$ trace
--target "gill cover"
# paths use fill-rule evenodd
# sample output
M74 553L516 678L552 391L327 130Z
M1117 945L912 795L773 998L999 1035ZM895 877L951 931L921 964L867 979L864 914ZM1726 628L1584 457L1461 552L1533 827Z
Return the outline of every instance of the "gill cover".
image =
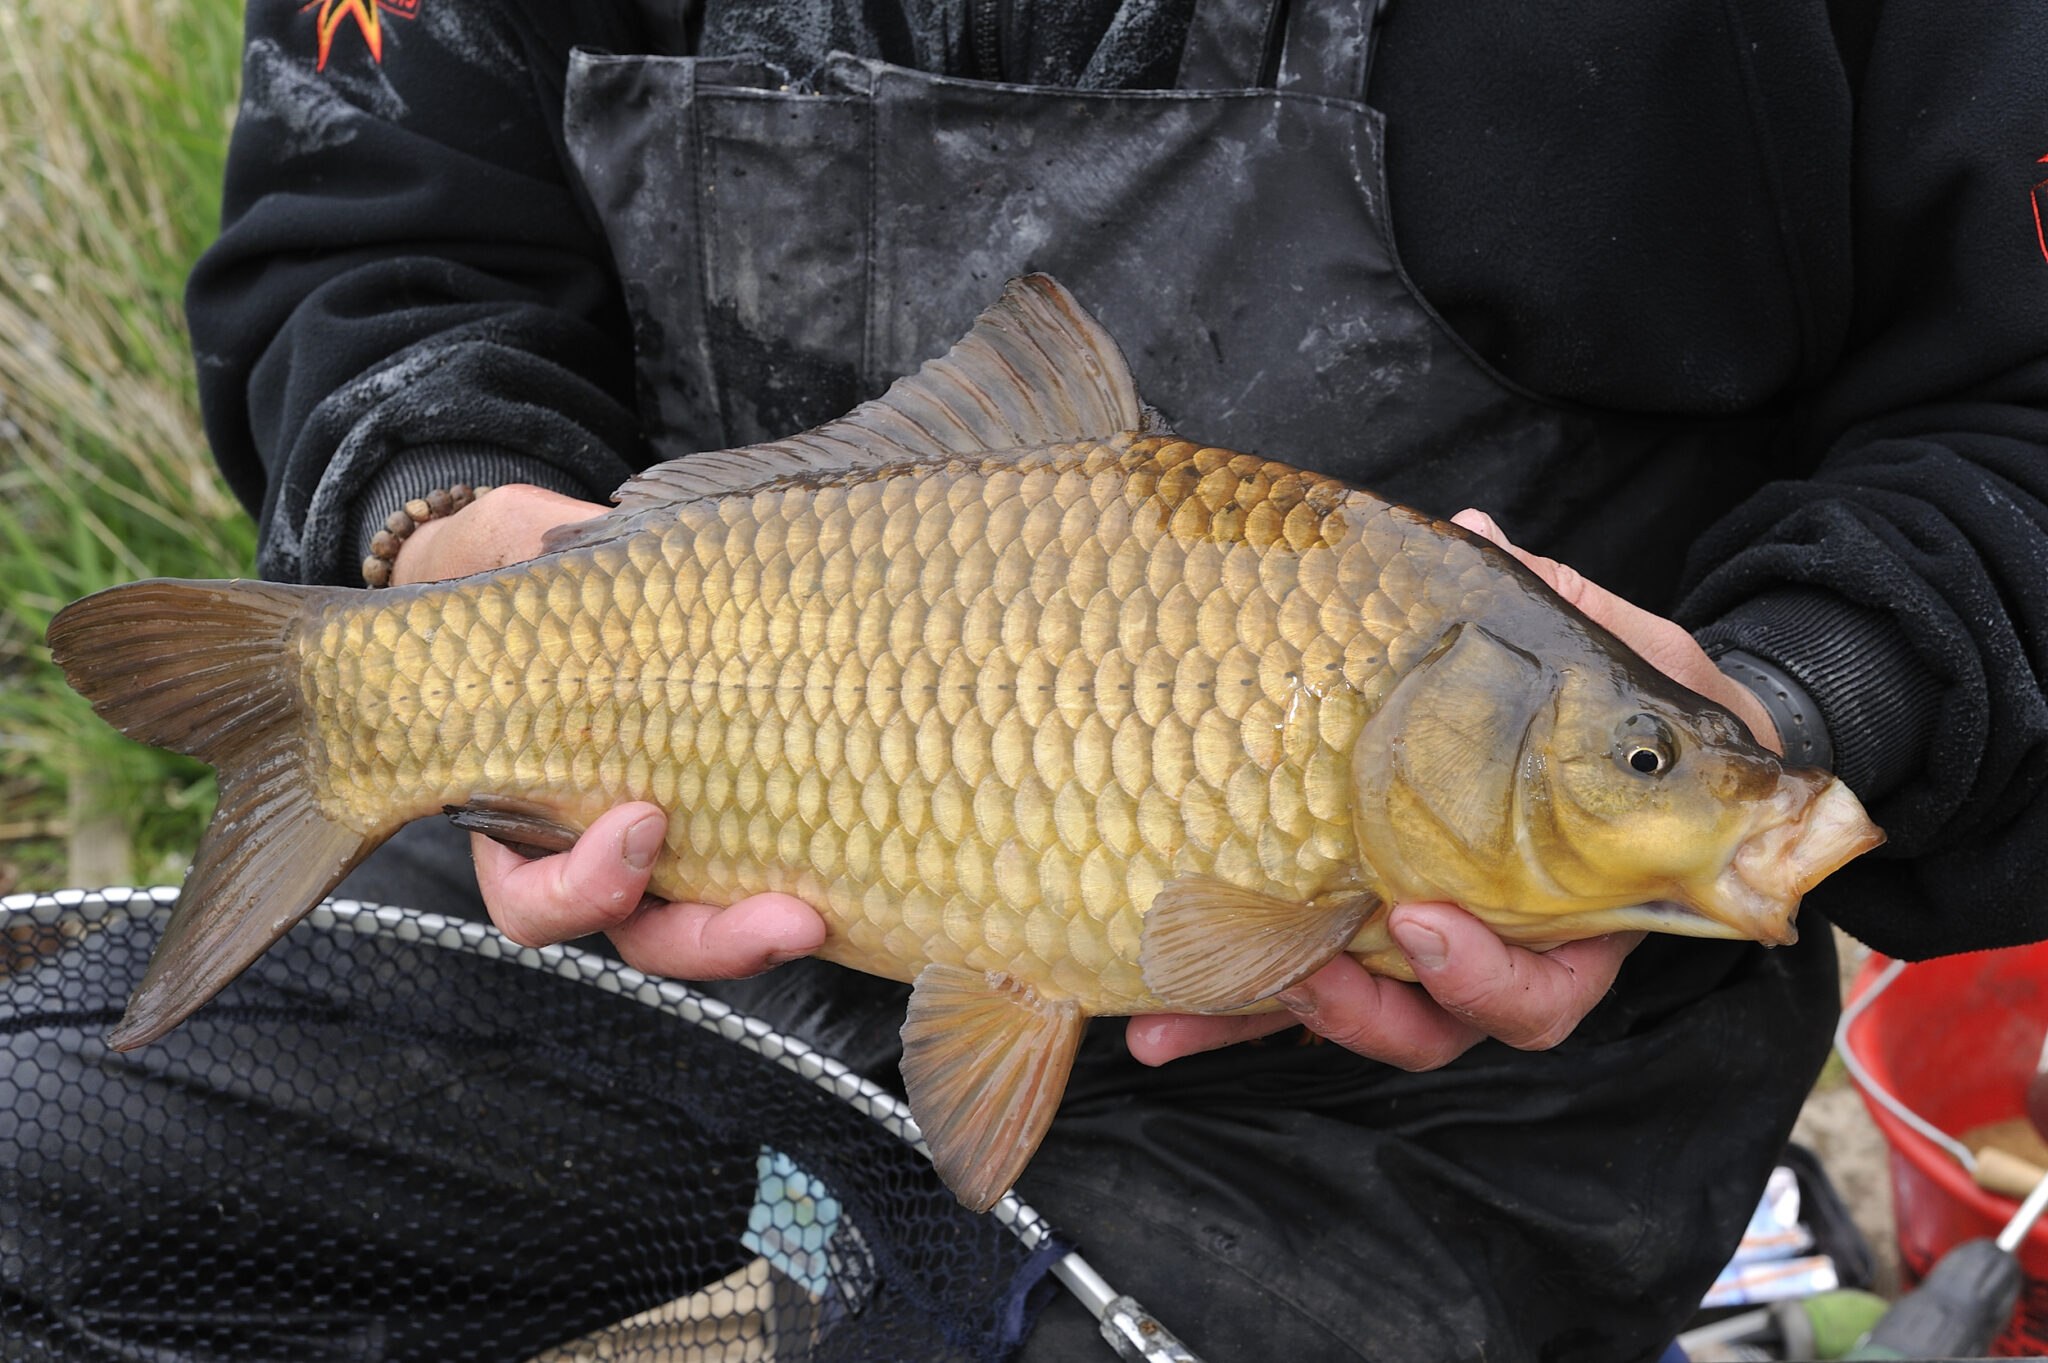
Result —
M1538 659L1476 623L1456 625L1395 687L1366 726L1354 751L1355 812L1363 859L1390 901L1447 898L1473 907L1497 904L1514 877L1503 872L1520 862L1515 827L1517 792L1525 763L1540 759L1539 749L1556 681Z

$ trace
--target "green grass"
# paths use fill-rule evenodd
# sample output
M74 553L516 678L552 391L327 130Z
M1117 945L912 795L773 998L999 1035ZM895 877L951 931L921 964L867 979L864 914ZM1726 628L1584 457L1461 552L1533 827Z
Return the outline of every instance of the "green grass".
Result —
M147 576L226 576L250 571L254 529L218 481L199 427L181 300L190 264L216 232L224 150L238 86L240 0L0 0L0 255L0 883L38 889L69 882L64 832L115 817L132 845L135 879L175 878L197 840L213 798L206 768L120 740L61 682L41 641L49 618L65 602L102 587Z

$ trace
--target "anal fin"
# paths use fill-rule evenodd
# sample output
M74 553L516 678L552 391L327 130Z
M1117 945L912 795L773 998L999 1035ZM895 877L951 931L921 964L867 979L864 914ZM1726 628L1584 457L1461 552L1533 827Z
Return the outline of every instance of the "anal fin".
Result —
M1290 987L1333 959L1381 904L1377 895L1361 889L1320 896L1306 902L1289 900L1202 877L1183 877L1163 887L1142 919L1139 961L1147 987L1178 1011L1219 1014L1245 1008Z
M1006 975L932 963L916 979L901 1034L904 1047L902 1069L908 1100L941 1178L971 1211L987 1211L1014 1184L1043 1138L1058 1107L1085 1024L1081 1009L1071 1001L1048 1001Z

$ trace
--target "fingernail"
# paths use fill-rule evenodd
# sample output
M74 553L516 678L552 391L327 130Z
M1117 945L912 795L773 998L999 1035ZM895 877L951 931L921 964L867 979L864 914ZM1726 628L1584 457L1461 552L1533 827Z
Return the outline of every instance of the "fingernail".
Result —
M1442 970L1447 960L1447 943L1442 934L1433 928L1409 920L1390 924L1389 931L1404 954L1417 970L1432 971Z
M1292 1013L1304 1016L1313 1014L1315 1010L1315 999L1307 989L1297 986L1280 992L1276 997L1278 1001Z
M661 848L664 830L664 821L660 816L649 815L631 825L623 836L621 844L622 860L635 873L648 871Z

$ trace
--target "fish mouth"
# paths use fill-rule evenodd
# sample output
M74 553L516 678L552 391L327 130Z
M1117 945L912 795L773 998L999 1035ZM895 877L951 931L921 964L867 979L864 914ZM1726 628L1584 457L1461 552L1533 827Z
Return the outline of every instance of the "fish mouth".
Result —
M1798 939L1793 920L1802 896L1834 871L1885 842L1885 834L1869 818L1857 797L1838 779L1820 771L1801 769L1784 772L1778 790L1765 802L1757 826L1741 841L1728 863L1703 892L1684 896L1685 906L1730 930L1727 935L1749 938L1772 945L1788 945Z

